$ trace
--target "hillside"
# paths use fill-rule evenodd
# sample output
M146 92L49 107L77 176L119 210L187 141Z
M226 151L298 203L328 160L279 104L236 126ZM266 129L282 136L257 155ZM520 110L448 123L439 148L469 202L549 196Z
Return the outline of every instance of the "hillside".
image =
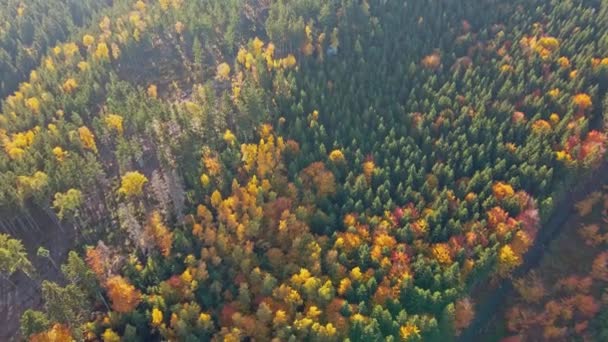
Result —
M605 159L608 69L608 2L585 0L457 1L329 0L173 0L78 2L56 1L7 2L7 23L0 33L1 94L6 93L0 117L0 230L0 273L7 288L19 289L16 279L29 278L39 301L10 310L6 322L21 316L20 334L12 322L11 337L36 341L59 340L149 341L252 340L446 341L457 339L473 322L477 308L526 261L526 255L555 213L567 209L570 191L588 180ZM565 335L533 332L525 340L561 338ZM577 328L575 336L585 339L589 330ZM26 49L32 53L27 62L20 57ZM64 239L47 239L58 232Z

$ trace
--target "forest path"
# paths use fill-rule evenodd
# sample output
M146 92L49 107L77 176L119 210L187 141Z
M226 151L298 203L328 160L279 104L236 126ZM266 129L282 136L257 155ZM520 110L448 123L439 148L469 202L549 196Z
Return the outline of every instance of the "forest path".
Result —
M608 159L605 159L602 165L586 176L584 180L576 185L569 191L561 197L560 202L556 204L554 214L540 229L535 243L525 255L524 262L513 274L513 278L521 277L539 265L551 242L556 239L566 226L567 222L575 212L575 204L584 199L591 193L608 184L608 177L604 177L608 172ZM487 329L492 328L491 322L496 319L496 315L506 303L507 298L513 294L514 288L510 279L505 279L478 305L475 317L471 324L458 338L458 342L481 341L488 333Z

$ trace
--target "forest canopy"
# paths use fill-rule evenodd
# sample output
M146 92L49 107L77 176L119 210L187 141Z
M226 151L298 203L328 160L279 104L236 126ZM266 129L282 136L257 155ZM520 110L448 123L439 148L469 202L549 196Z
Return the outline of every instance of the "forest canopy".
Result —
M8 280L20 271L35 279L43 305L22 310L20 336L31 341L152 341L257 340L296 341L447 341L457 339L474 321L482 297L513 277L554 213L568 209L570 190L605 164L608 95L608 2L585 0L472 1L314 0L208 0L20 1L0 0L0 58L2 107L0 117L0 211L25 216L38 207L50 212L62 228L75 232L67 258L55 260L48 246L28 255L17 236L0 235L0 272ZM59 281L37 279L31 258L49 260ZM603 310L588 298L577 297L584 314ZM576 335L588 339L591 330L578 327ZM593 265L601 275L605 257ZM553 330L546 337L563 337Z

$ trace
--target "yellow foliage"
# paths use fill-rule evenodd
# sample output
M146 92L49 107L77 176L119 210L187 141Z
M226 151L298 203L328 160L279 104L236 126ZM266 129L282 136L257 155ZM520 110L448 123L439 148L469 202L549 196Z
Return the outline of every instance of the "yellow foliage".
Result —
M53 206L57 211L57 215L61 220L65 215L65 211L73 211L80 207L83 198L81 190L73 189L73 188L64 193L56 193L54 197Z
M168 257L171 252L171 246L173 243L173 235L165 225L162 217L158 211L153 211L148 220L145 231L147 235L153 239L156 245L160 250L163 256Z
M269 43L268 44L265 53L266 56L271 58L275 55L274 54L276 48L275 45L271 42Z
M142 0L138 0L135 4L134 6L137 10L142 11L144 11L146 9L146 5Z
M162 311L155 307L152 311L151 317L152 325L155 326L160 326L163 320L163 315Z
M205 168L211 176L216 176L220 174L221 170L221 166L220 162L218 158L210 154L203 156L203 163L205 167Z
M97 46L94 56L96 59L103 60L109 60L109 49L106 43L104 42L100 42Z
M44 60L44 64L45 68L49 70L50 71L54 71L55 69L54 63L52 59L49 57L48 57Z
M28 98L25 103L26 107L35 114L39 114L40 110L40 105L39 100L35 97L30 97L32 98Z
M198 320L202 325L206 325L210 323L211 321L211 317L209 314L205 313L200 313Z
M62 86L62 90L67 93L71 93L77 88L78 84L76 80L72 78L70 78L66 80Z
M517 150L517 146L513 143L510 142L505 144L505 148L511 153L515 153Z
M101 337L103 340L103 342L120 342L120 336L111 329L110 328L106 329L101 336Z
M337 330L332 323L328 323L324 326L318 323L314 323L312 328L317 334L326 338L330 338L336 335L337 331Z
M25 152L25 149L29 147L33 144L35 138L35 134L38 130L38 127L24 132L20 132L12 135L11 139L9 139L5 136L2 140L4 147L5 151L11 159L16 160L21 158Z
M510 245L505 245L499 250L498 257L498 271L501 276L506 277L514 269L521 264L522 260L519 256L515 254Z
M452 264L452 258L450 254L449 248L446 244L442 243L438 243L440 244L434 244L436 245L432 248L432 252L435 259L441 264L445 266L448 266Z
M291 282L296 285L300 286L302 285L312 277L312 276L308 270L304 268L301 268L299 272L300 273L294 274L291 278Z
M110 20L108 16L104 16L98 25L101 30L105 32L109 32L110 28Z
M237 55L237 62L243 65L245 65L245 64L247 60L247 50L244 48L240 48Z
M184 25L181 21L177 21L175 24L175 29L177 33L181 35L184 29Z
M276 326L282 325L286 323L287 321L287 315L285 311L283 310L278 310L275 312L275 316L273 320L273 324Z
M86 62L82 61L77 64L79 65L77 65L80 71L83 72L89 69L89 64Z
M147 92L148 96L150 96L152 98L157 98L157 86L153 84L148 87Z
M85 148L97 153L97 149L95 139L95 137L91 131L85 126L81 126L78 130L80 140L84 147Z
M111 46L112 57L115 59L118 59L120 55L120 49L116 43L112 43Z
M264 42L257 37L256 36L252 43L252 47L254 52L256 55L260 55L262 51L263 45L264 47Z
M59 133L59 129L57 129L57 125L53 124L48 124L47 128L48 128L50 134L57 136Z
M307 329L313 324L313 320L309 318L302 318L294 320L293 325L295 329L299 331L303 331Z
M354 322L358 322L362 323L366 321L367 319L368 318L359 313L357 313L351 316L351 320Z
M348 291L348 290L352 288L352 284L350 279L348 278L343 278L340 282L338 289L338 294L342 296L344 296Z
M75 43L71 42L72 43L67 43L63 45L63 49L65 58L68 59L69 59L79 52L79 48L78 47Z
M220 80L228 80L230 75L231 70L230 66L226 63L222 63L218 65L216 73L216 78Z
M233 97L234 99L238 99L240 96L241 91L241 87L236 85L232 87L233 93Z
M516 232L511 242L512 249L516 255L522 255L527 252L529 248L532 244L532 240L530 236L523 230L521 230Z
M249 51L246 55L245 60L245 67L250 70L255 63L255 59L253 55Z
M348 228L348 227L355 226L356 222L356 217L352 214L348 214L344 216L343 222L344 226Z
M53 148L52 152L55 157L59 162L63 162L67 156L69 154L60 147L58 146L54 148Z
M469 192L465 197L465 201L469 202L470 203L474 201L477 197L478 196L474 193L473 192Z
M123 125L123 117L119 115L115 114L108 114L110 115L106 116L104 120L107 127L112 130L116 131L119 135L122 135L124 130Z
M565 69L570 68L571 65L570 60L566 57L563 56L558 59L558 63L560 66L560 67Z
M35 82L38 80L38 74L36 70L32 70L30 73L30 82L34 83Z
M93 45L95 41L95 39L92 35L86 34L85 36L84 34L82 41L84 46L89 47Z
M14 160L18 160L25 154L25 150L21 148L16 147L12 147L7 150L7 154L8 154L10 159Z
M371 182L371 179L375 169L375 164L373 160L369 160L363 163L363 173L368 183Z
M119 194L124 195L128 197L132 197L137 196L142 194L144 185L149 181L142 173L135 171L133 172L127 172L121 179L121 185L118 191Z
M218 208L222 201L222 197L219 191L217 190L216 190L212 193L211 198L211 204L214 206L212 207Z
M341 150L336 150L338 149L334 150L330 153L329 158L331 161L335 163L342 162L344 161L344 156Z
M402 341L408 341L412 339L416 339L420 338L420 331L418 327L416 325L408 323L400 327L400 337Z
M40 171L36 171L32 176L18 176L17 181L22 195L25 196L33 192L37 192L41 190L48 185L48 177L46 173Z
M574 96L572 100L573 104L581 110L585 110L590 107L592 106L592 102L591 97L587 94L583 93L579 93Z
M543 37L539 39L537 44L541 47L550 51L551 52L556 51L559 47L560 44L558 39L548 36L547 37Z
M223 140L228 144L232 146L236 141L236 137L230 130L226 130L224 134L223 135Z
M571 155L567 152L562 150L563 151L557 151L556 154L556 159L559 161L564 161L567 163L571 162L572 160L572 159Z
M192 115L195 115L199 113L200 111L200 107L199 105L195 103L190 101L186 101L184 105L185 105L186 110Z
M289 69L295 67L297 63L295 56L291 54L289 54L286 58L282 59L282 64L284 68Z
M109 278L106 284L107 292L112 304L112 309L118 312L125 313L131 312L138 305L141 300L141 293L123 277L119 276L114 276Z
M311 56L314 52L314 45L309 41L304 44L301 49L302 53L306 56Z
M314 319L317 319L322 313L322 312L317 306L313 305L309 307L306 313L306 317Z
M193 281L193 278L191 273L189 269L186 269L182 274L180 277L180 278L184 283L189 284Z
M514 195L514 190L511 185L501 182L497 182L497 183L493 185L492 189L495 197L500 200Z
M164 11L168 10L170 2L170 0L159 0L159 3L162 10Z
M507 73L513 71L513 67L512 66L508 64L505 64L501 66L500 71L503 73Z
M72 336L70 330L67 326L60 324L55 324L52 328L46 331L30 336L29 341L32 342L70 342L75 341Z
M421 62L422 66L426 69L433 70L437 70L440 68L441 64L441 55L436 52L431 54L424 57Z
M140 27L141 23L141 18L139 13L135 12L131 12L129 16L129 22L134 25L132 26L139 27Z
M202 186L206 188L210 183L210 179L208 175L206 174L202 174L200 178L200 183L201 181Z
M264 139L265 139L269 138L272 132L273 128L271 125L267 124L262 124L259 129L260 137Z
M534 133L546 133L550 131L551 127L550 123L545 120L541 119L539 119L532 124L532 129Z

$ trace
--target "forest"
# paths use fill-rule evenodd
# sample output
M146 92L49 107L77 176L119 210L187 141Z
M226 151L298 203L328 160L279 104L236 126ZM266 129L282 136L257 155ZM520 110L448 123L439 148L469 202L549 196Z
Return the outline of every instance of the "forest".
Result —
M0 0L0 322L0 341L502 341L604 341L608 339L608 188L606 157L608 123L608 0L407 0Z

